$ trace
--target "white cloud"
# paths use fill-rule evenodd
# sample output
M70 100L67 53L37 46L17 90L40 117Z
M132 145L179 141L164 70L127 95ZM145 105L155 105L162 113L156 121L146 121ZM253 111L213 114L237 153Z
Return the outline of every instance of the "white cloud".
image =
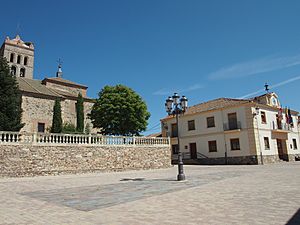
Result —
M158 90L153 93L153 95L169 95L174 93L174 91L169 89L169 90L165 88Z
M282 69L298 65L300 65L300 55L295 55L297 56L281 57L271 57L271 56L263 58L256 60L246 62L242 62L231 66L222 68L208 75L209 79L213 80L224 79L229 79L248 76L266 72Z
M282 86L283 86L290 83L295 81L300 80L300 75L297 76L284 81L278 83L270 86L269 88L272 89ZM243 96L239 97L241 99L248 98L259 94L264 92L266 90L264 89L260 89L256 91Z
M195 84L186 88L180 89L170 89L164 88L154 92L153 95L169 95L167 96L171 95L176 92L177 93L183 93L193 91L204 88L204 86L200 84Z

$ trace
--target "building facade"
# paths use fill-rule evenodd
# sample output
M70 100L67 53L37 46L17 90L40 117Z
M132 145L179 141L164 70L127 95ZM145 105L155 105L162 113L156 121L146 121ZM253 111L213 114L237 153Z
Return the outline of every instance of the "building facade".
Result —
M61 65L59 65L57 73L55 77L47 78L40 80L34 79L33 75L34 65L34 45L30 42L23 42L18 34L14 39L6 38L0 50L0 56L6 58L10 67L12 75L16 76L17 81L22 95L22 107L23 111L22 116L22 122L25 124L21 131L28 132L50 132L52 121L54 104L56 99L61 100L62 117L63 123L67 123L76 126L76 104L79 93L84 97L85 128L91 131L93 130L91 121L87 116L90 112L94 103L93 99L87 97L87 86L70 81L62 78L62 74Z
M278 97L275 93L269 93L252 99L237 99L221 98L189 107L186 113L179 117L178 128L180 144L180 149L183 154L183 159L193 159L205 164L259 164L280 161L293 161L300 156L298 117L298 112L291 110L282 110ZM177 158L178 147L177 140L178 135L176 122L174 117L170 116L161 120L162 124L162 136L171 136L173 159Z

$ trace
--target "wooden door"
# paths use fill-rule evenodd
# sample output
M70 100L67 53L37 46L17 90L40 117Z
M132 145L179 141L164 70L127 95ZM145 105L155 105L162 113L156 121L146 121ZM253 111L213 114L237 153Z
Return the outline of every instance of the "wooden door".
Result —
M197 150L196 143L190 143L190 153L191 159L197 159Z
M277 139L277 143L278 153L279 159L284 160L283 150L282 141L281 139Z

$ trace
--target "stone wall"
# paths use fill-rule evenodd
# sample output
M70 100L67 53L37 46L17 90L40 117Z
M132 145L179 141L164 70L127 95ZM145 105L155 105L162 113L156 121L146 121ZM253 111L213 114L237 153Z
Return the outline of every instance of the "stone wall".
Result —
M51 127L52 123L53 112L53 108L55 100L53 99L41 98L30 96L23 95L22 98L22 107L23 111L22 116L22 122L26 124L25 125L22 129L22 131L27 132L35 132L37 131L38 123L45 123L45 127L46 129L50 127Z
M22 95L22 107L23 111L22 116L22 122L26 124L21 131L26 132L37 132L38 123L45 123L46 132L50 132L49 131L52 125L53 111L54 102L55 102L54 98L47 98L32 96ZM61 100L61 106L63 123L70 123L76 126L76 100L66 99ZM85 126L89 123L90 131L96 132L97 130L93 128L91 121L88 116L92 108L93 104L92 102L84 102Z
M117 171L132 170L149 169L166 168L171 166L171 154L169 145L163 146L48 146L19 144L17 145L0 145L0 177L21 177L26 176L49 175L80 173L103 171Z

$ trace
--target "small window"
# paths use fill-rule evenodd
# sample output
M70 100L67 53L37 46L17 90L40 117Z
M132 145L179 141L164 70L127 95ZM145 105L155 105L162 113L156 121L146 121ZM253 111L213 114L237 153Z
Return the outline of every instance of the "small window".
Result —
M297 148L297 143L296 139L293 139L293 144L295 151Z
M214 127L215 127L215 124L214 117L207 117L207 128Z
M21 68L20 71L20 77L25 77L25 68Z
M10 55L10 62L14 62L14 59L15 55L16 54L12 53Z
M13 66L11 68L11 75L16 75L16 68L17 67Z
M179 150L179 149L178 145L172 145L172 153L174 154L178 154Z
M240 146L239 139L237 138L235 139L230 139L231 146L231 150L240 150Z
M24 65L27 65L28 61L28 57L25 57L24 60Z
M217 152L217 141L215 140L213 141L208 141L209 152Z
M45 123L38 123L38 132L40 132L44 133L45 131Z
M270 149L269 140L269 138L268 137L264 137L264 141L265 149L268 150Z
M17 57L17 63L20 64L21 60L21 56L19 54Z
M188 120L188 130L190 131L191 130L195 130L195 121L194 120L190 120L189 122Z
M265 124L266 124L266 113L262 111L261 112L261 122Z
M178 135L177 124L175 123L171 125L171 137L177 137Z

